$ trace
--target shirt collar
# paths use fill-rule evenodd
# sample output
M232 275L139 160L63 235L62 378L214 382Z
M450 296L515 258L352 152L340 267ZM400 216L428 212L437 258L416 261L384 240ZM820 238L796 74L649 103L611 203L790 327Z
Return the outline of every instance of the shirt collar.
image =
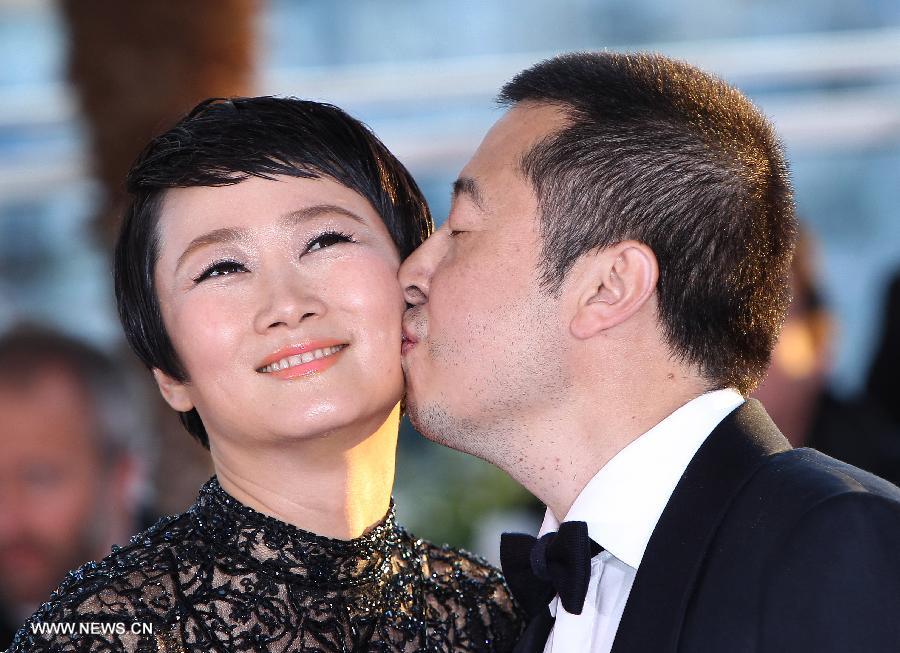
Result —
M576 499L565 517L565 521L586 521L590 537L613 555L634 569L638 568L651 535L671 495L692 458L717 424L745 401L735 389L724 389L703 394L682 406L620 451L590 480ZM539 535L559 529L559 523L548 507Z

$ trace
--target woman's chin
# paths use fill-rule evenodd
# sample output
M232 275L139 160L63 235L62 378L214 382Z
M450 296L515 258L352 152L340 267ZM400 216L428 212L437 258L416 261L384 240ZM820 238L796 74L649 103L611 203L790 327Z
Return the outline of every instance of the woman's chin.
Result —
M299 420L292 424L271 425L262 437L269 442L286 445L319 442L331 440L337 444L341 442L358 442L369 437L381 428L392 412L391 409L372 414L347 415L348 412L312 415Z
M207 429L213 439L228 441L242 448L271 445L283 446L319 442L328 440L358 442L385 428L396 430L399 419L400 392L396 391L377 396L365 393L330 401L281 403L276 410L252 410L250 406L240 407L233 405L227 419ZM368 401L363 402L361 397L365 397Z

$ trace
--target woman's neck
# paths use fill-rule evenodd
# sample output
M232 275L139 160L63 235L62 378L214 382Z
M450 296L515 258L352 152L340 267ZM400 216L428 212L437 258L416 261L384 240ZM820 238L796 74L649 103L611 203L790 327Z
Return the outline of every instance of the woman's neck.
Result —
M218 442L211 437L211 454L218 479L223 489L240 502L260 512L319 535L346 540L358 537L383 518L389 507L394 478L400 411L398 403L383 423L367 429L361 438L359 433L335 432L323 437L298 441L286 449L283 445L253 449L237 448L234 442Z

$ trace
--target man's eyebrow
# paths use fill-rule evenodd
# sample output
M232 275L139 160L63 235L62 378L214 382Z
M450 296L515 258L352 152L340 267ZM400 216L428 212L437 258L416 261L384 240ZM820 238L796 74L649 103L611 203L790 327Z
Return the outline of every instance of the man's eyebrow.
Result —
M481 190L475 179L468 177L460 177L453 182L452 189L452 199L457 199L460 195L464 194L470 197L480 211L484 213L486 211Z
M208 245L234 242L242 239L246 235L243 230L232 228L219 228L194 238L179 257L176 263L175 269L176 273L180 267L188 256L196 250Z

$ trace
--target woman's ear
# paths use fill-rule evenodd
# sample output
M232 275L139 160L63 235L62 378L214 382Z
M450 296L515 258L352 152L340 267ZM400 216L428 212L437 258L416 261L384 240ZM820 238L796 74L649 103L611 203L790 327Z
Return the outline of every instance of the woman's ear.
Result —
M646 244L636 241L623 241L609 247L587 254L577 267L576 287L578 294L576 310L570 324L570 330L573 336L580 339L590 338L625 321L641 309L655 291L659 274L658 263L654 253Z
M171 377L157 368L153 368L152 372L159 388L161 394L167 403L175 410L179 412L187 412L194 408L194 406L189 394L187 384L176 380Z

